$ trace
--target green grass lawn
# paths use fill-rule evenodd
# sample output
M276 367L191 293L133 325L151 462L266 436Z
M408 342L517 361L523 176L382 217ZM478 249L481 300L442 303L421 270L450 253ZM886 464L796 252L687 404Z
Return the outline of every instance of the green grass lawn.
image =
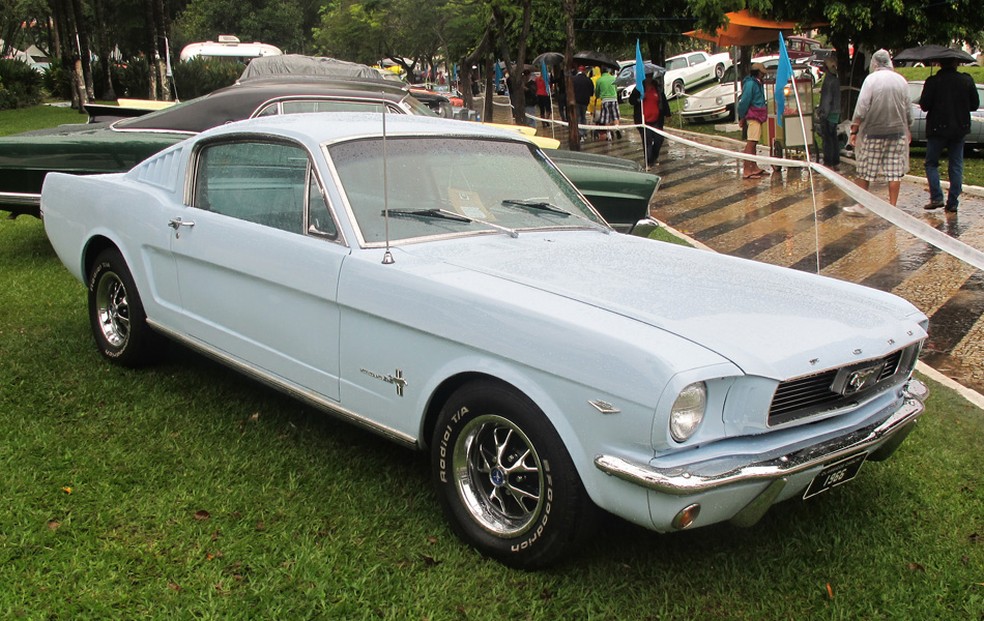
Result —
M58 106L41 105L27 108L0 111L0 136L8 135L70 123L86 123L88 116L70 108Z
M457 540L443 521L429 483L427 458L326 416L176 346L159 366L137 371L116 367L99 358L89 333L84 289L57 260L37 219L0 220L0 491L0 619L27 619L572 619L749 620L778 619L953 619L979 621L984 610L984 415L950 391L936 385L921 424L889 462L865 464L857 480L808 501L791 501L773 508L760 524L747 530L724 525L664 536L609 518L570 563L539 573L511 570L485 559Z

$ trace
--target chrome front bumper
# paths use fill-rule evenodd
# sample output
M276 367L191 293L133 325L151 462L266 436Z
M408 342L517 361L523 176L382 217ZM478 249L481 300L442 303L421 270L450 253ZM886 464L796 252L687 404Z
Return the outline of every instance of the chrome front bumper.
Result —
M699 474L680 467L664 469L610 455L598 455L594 461L597 468L608 474L652 490L670 495L685 496L745 482L780 480L800 472L824 466L863 451L871 451L870 460L886 459L907 436L924 410L924 400L929 395L926 386L918 380L911 378L903 391L903 404L884 420L835 438L768 460L749 463L721 472Z

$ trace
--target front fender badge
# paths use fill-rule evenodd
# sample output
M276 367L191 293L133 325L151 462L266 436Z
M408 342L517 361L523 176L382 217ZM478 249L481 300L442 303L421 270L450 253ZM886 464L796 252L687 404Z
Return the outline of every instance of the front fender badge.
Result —
M591 405L601 413L607 415L620 413L621 410L609 403L605 401L601 400L589 400L589 404Z

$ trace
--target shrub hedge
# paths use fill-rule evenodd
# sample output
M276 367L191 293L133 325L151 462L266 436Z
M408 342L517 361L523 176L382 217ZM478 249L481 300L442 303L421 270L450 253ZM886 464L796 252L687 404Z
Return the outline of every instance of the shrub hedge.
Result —
M23 72L18 69L17 75L10 77L0 69L0 109L34 105L41 100L41 89L52 98L66 100L71 98L71 77L69 71L57 64L52 64L42 76L27 68L30 75L20 76ZM233 84L245 68L242 63L225 60L197 58L193 60L174 64L172 68L174 79L172 86L180 99L186 100L207 94L217 89ZM120 63L114 62L109 66L115 97L147 98L149 93L149 63L142 57ZM12 83L27 83L28 78L32 80L36 97L33 101L20 98L14 99L11 105L3 105L6 101L4 85ZM97 77L94 82L96 100L112 99L108 94L104 78ZM93 63L93 76L104 76L101 60ZM16 61L1 61L5 63Z
M36 71L24 61L15 59L0 59L0 110L31 106L36 105L42 101L42 75Z

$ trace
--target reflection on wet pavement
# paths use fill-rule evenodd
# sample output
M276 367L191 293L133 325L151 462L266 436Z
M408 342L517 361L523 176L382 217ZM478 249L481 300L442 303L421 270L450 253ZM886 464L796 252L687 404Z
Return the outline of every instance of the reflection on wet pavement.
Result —
M852 216L841 209L855 202L818 175L813 175L814 200L809 174L800 168L774 171L771 177L756 181L742 180L737 160L710 154L667 141L655 171L664 178L650 210L653 216L719 252L817 273L847 280L894 293L911 301L930 317L930 333L921 360L978 393L984 392L984 273L943 252L874 215ZM924 184L905 182L899 200L899 208L977 249L984 249L984 198L963 194L959 214L923 211L928 196ZM637 133L625 131L622 141L585 143L582 150L620 156L642 162L642 154ZM877 182L871 189L878 197L887 197L887 186ZM848 177L854 172L852 166L843 163L840 171Z

